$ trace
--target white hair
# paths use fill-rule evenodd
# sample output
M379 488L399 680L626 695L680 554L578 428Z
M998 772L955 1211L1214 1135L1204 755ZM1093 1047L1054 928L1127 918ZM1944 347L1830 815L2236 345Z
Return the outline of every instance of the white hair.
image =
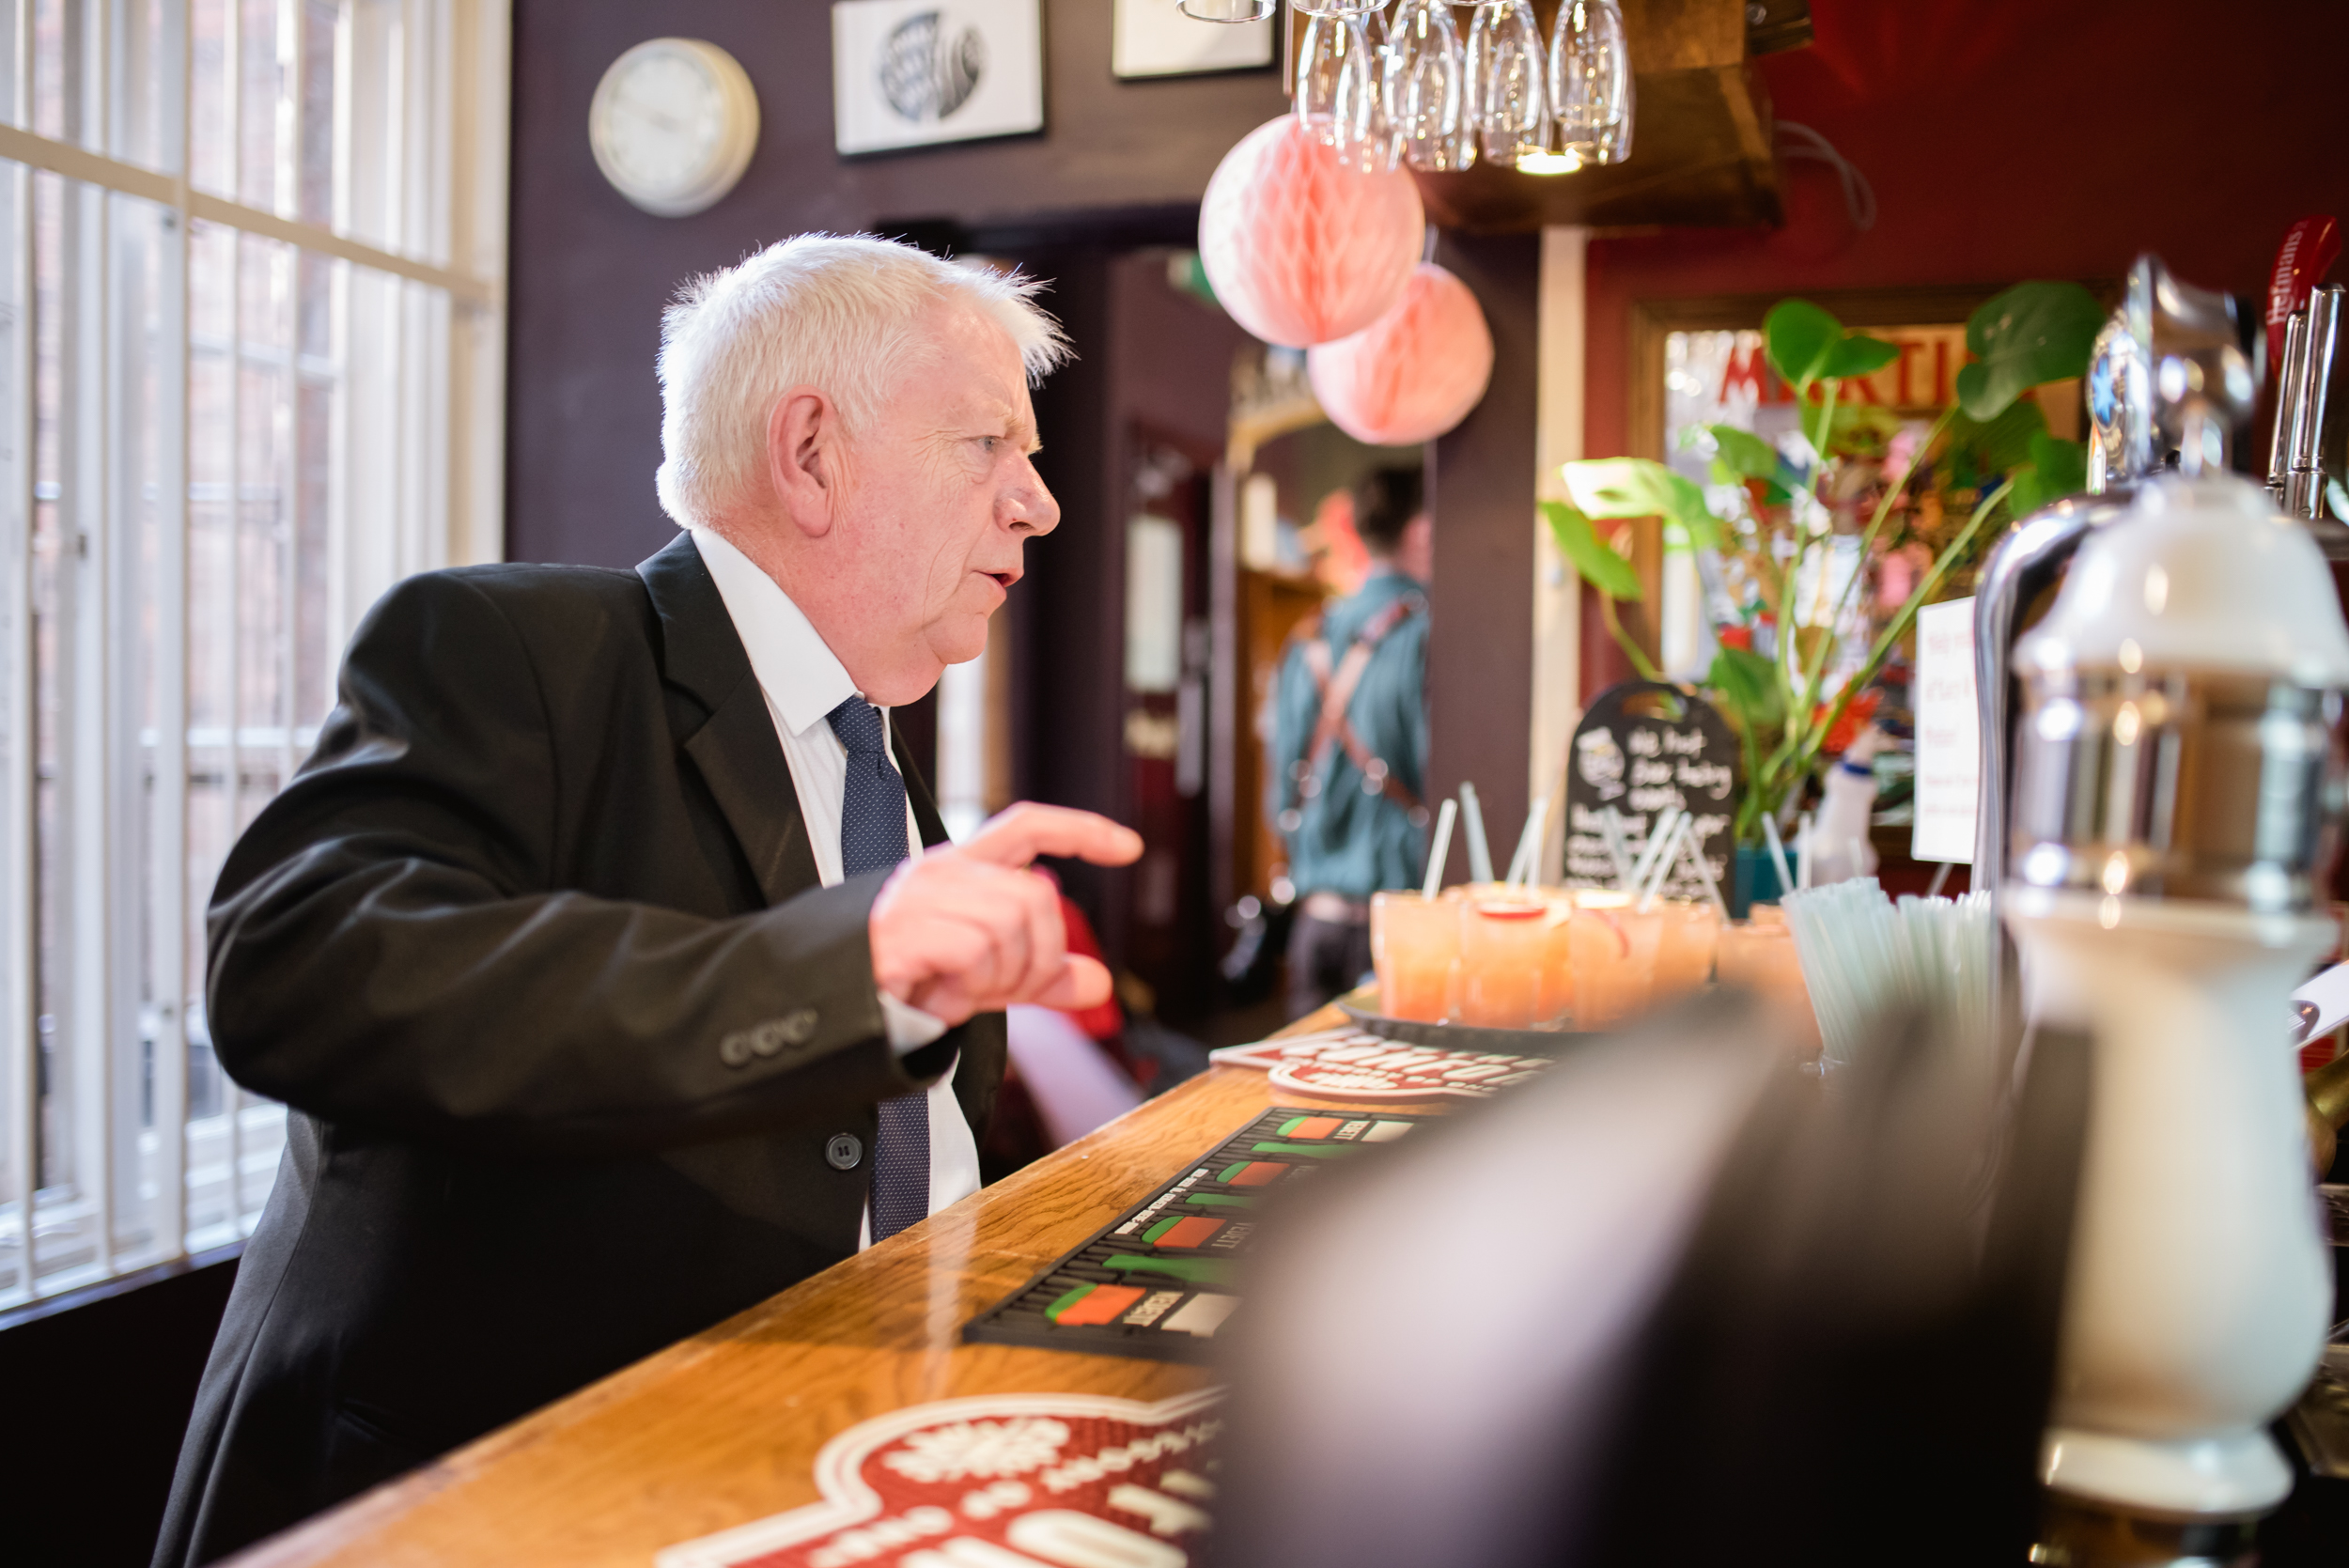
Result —
M983 266L941 259L910 245L871 237L807 234L769 246L732 268L691 280L665 313L658 370L663 396L662 460L656 478L659 500L668 516L682 526L711 526L766 486L768 421L776 399L792 385L812 385L832 397L850 433L866 427L930 343L923 330L934 305L968 303L1002 327L1019 351L1032 384L1070 356L1058 323L1032 301L1042 283Z

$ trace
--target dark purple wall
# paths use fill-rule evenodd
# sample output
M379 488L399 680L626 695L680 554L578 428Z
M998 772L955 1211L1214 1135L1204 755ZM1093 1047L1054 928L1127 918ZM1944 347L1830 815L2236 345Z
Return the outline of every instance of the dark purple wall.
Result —
M1505 858L1527 814L1532 706L1539 235L1443 236L1435 258L1470 287L1485 313L1496 349L1487 395L1461 425L1431 445L1427 497L1435 522L1427 678L1430 728L1428 781L1431 801L1474 783L1495 852ZM1455 844L1446 881L1467 880L1467 860Z
M659 456L659 396L653 369L661 308L680 281L786 236L813 229L847 231L944 219L1003 249L1035 251L1034 237L1089 227L1101 237L1106 214L1146 215L1138 231L1159 238L1194 206L1223 150L1284 106L1274 71L1122 84L1111 75L1109 0L1045 0L1047 130L1039 135L844 161L832 149L829 5L813 0L515 0L506 544L511 559L631 565L670 536L652 490ZM760 145L741 184L709 211L686 219L658 219L632 209L596 170L585 134L588 106L600 74L629 46L660 35L705 38L739 59L759 94Z

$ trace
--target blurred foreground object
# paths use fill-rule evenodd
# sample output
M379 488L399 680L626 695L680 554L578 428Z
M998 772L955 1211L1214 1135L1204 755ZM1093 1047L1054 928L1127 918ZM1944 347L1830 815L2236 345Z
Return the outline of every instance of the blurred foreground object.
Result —
M2093 1033L2099 1069L2066 1301L2060 1391L2046 1446L2045 1476L2078 1508L2122 1517L2224 1523L2255 1519L2287 1496L2293 1476L2264 1427L2306 1385L2326 1338L2332 1281L2310 1198L2305 1110L2287 1024L2292 989L2336 939L2332 922L2311 911L2337 789L2329 740L2349 678L2349 635L2317 543L2256 488L2225 473L2228 429L2250 410L2257 377L2232 301L2182 284L2147 256L2131 278L2130 309L2159 312L2167 331L2134 334L2152 347L2153 434L2179 451L2180 473L2142 481L2125 510L2085 535L2048 617L2015 646L2015 672L2023 686L2001 908L2021 953L2026 1013L2041 1039L2051 1026Z
M2022 1560L2034 1528L2036 1452L2048 1395L2089 1061L2077 1037L2042 1037L1983 1232L1985 1120L1966 1089L1973 1075L1950 1048L1893 1024L1829 1093L1790 1070L1759 1009L1718 996L1668 1014L1644 1030L1572 1053L1522 1091L1435 1126L1377 1165L1332 1172L1281 1218L1240 1323L1215 1560L1224 1568L1381 1568L1390 1564L1970 1564Z

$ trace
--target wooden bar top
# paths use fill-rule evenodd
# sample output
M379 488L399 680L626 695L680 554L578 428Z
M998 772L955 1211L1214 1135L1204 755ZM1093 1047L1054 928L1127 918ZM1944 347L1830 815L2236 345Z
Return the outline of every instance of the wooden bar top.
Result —
M512 1565L528 1563L647 1568L659 1549L817 1500L812 1463L826 1441L855 1423L907 1405L973 1394L1078 1391L1157 1402L1207 1385L1207 1370L1150 1360L961 1343L961 1327L1270 1106L1283 1101L1336 1109L1346 1102L1274 1095L1259 1070L1218 1066L897 1235L746 1312L234 1558L237 1568L321 1564ZM1333 1007L1283 1033L1343 1023ZM1389 1103L1370 1110L1434 1110Z

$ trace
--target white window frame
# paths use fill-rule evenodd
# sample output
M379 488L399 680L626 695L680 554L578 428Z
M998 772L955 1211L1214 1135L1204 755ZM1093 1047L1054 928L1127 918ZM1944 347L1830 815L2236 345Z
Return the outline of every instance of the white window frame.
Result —
M194 736L188 724L191 225L214 225L340 260L333 305L336 363L397 366L335 400L328 500L329 642L335 654L377 594L411 571L503 557L503 429L509 0L344 0L336 30L337 194L332 224L300 221L294 182L281 172L269 207L238 200L192 181L190 0L67 0L81 29L85 124L104 128L97 137L62 141L31 128L34 0L0 0L0 1320L53 1309L57 1296L241 1241L259 1217L274 1158L250 1158L247 1130L276 1112L231 1088L220 1126L193 1127L188 1118L190 1012L203 977L186 972L192 902L145 886L140 843L160 867L185 866L189 750L223 741L222 725ZM70 456L76 505L97 519L126 514L110 452L129 376L112 368L138 324L120 319L107 231L115 192L159 207L153 429L158 557L136 567L156 583L150 634L177 659L158 659L153 723L143 727L128 644L127 529L84 522L73 575L75 795L69 841L70 954L63 985L73 1011L74 1131L88 1149L75 1193L37 1192L39 1092L34 598L36 310L31 256L36 171L68 179L65 219L95 241L75 322L77 451ZM67 1201L96 1213L94 1255L75 1267L39 1271L40 1220ZM262 753L282 781L316 737L292 725L239 726L230 702L229 767ZM150 47L180 69L161 73L148 163L130 158L124 106ZM226 1156L228 1221L190 1233L190 1179ZM243 144L237 69L225 70L231 167ZM123 1082L124 1048L152 1046L151 1079ZM276 0L281 39L300 39L301 0ZM117 1215L137 1206L145 1240L118 1246ZM120 1099L148 1093L153 1107L125 1118ZM142 921L153 922L151 968L141 959ZM373 150L365 171L348 160L362 143ZM230 494L244 482L232 454ZM381 101L353 101L372 82Z

